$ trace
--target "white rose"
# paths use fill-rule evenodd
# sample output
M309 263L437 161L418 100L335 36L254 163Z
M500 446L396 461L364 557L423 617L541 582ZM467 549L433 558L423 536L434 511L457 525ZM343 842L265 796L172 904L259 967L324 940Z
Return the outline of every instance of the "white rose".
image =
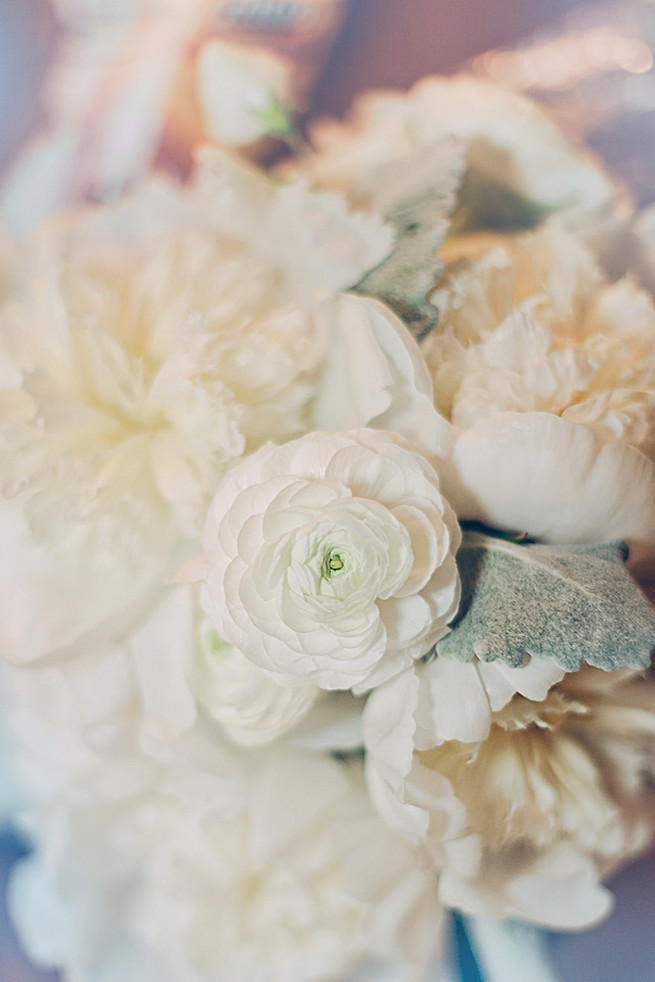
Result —
M397 435L364 429L344 434L311 434L281 447L266 447L234 468L223 481L210 509L202 540L208 564L201 602L221 637L237 646L256 664L287 677L300 677L326 689L354 688L361 692L388 678L425 653L445 632L458 607L459 581L454 556L461 537L452 511L440 495L438 477L428 459Z

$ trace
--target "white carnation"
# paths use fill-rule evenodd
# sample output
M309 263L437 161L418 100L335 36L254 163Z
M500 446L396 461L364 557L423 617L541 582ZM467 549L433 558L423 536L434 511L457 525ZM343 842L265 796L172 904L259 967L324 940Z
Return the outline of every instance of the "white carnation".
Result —
M355 687L359 692L380 682L427 652L444 633L459 604L459 581L454 556L460 540L459 528L448 505L441 496L437 474L424 454L391 433L359 429L346 434L311 434L281 447L266 447L229 472L214 498L202 538L208 565L202 603L219 634L260 666L289 679L303 679L328 689Z

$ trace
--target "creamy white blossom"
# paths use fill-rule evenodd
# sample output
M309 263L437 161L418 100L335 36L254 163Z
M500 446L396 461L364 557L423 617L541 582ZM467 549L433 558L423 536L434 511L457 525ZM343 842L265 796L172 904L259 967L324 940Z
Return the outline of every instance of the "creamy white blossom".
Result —
M242 146L253 142L267 133L289 124L288 115L292 103L291 80L291 65L269 51L252 47L247 48L213 39L202 45L196 71L198 100L201 108L205 133L210 140L225 146Z
M449 506L440 495L438 476L424 453L393 434L364 429L341 434L314 433L281 447L266 447L229 472L212 502L202 540L207 563L202 603L221 637L234 644L253 662L288 679L305 679L327 689L370 688L422 655L444 634L459 602L459 581L454 556L460 540L459 528Z
M385 253L390 239L379 223L351 217L339 198L312 194L299 184L284 187L210 154L189 190L151 183L117 208L90 209L66 218L36 238L33 257L20 271L21 289L3 309L0 327L4 354L0 464L4 495L15 496L37 538L59 548L63 564L77 570L75 607L96 624L108 621L176 567L198 531L215 486L234 460L269 439L286 440L308 429L312 379L320 358L318 326L336 315L336 294ZM85 629L70 610L69 638L52 638L52 645L75 642ZM32 586L28 571L15 589L28 596ZM284 248L275 249L284 229Z
M504 238L462 269L455 267L431 297L441 315L440 329L423 348L434 377L437 408L461 429L471 428L478 420L503 412L547 412L591 426L605 440L618 440L651 453L652 425L655 412L655 309L649 297L628 277L614 283L605 281L592 255L579 241L553 223L521 239Z
M331 121L320 122L312 129L312 140L319 150L310 158L317 185L342 191L360 206L370 204L377 169L391 162L403 160L420 148L432 146L445 137L454 137L465 143L469 166L459 198L468 223L474 227L506 227L511 221L507 191L520 197L535 210L535 221L554 211L560 211L571 226L592 229L597 240L599 229L617 208L618 194L600 168L571 145L554 123L530 100L479 78L462 76L451 78L423 78L408 93L375 91L359 96L350 118L342 123Z
M285 733L307 715L321 690L310 683L295 686L281 685L275 676L253 663L237 648L221 641L216 632L208 623L203 628L197 680L198 699L214 719L218 721L230 737L241 745L252 746L269 742Z
M519 917L552 927L583 927L608 914L612 897L599 881L617 864L649 845L655 831L652 819L652 756L655 745L652 678L628 671L606 672L588 668L559 680L557 668L533 659L520 669L451 663L449 672L461 678L439 695L440 673L398 677L371 694L365 713L365 734L369 756L369 782L375 802L387 820L416 843L422 843L440 873L440 898L448 905L495 917ZM473 672L480 673L487 699L482 698L479 681L470 685ZM506 691L500 696L493 691L500 680Z
M448 491L460 515L561 543L625 537L636 547L635 558L655 545L655 471L652 441L655 400L655 306L630 278L606 282L589 250L554 222L533 233L523 237L499 239L472 258L454 262L431 297L440 312L440 327L422 348L433 376L436 407L457 431L451 455L459 486Z
M346 768L325 756L284 749L241 758L201 739L181 747L172 763L159 763L121 750L43 811L34 811L27 822L40 850L19 872L12 887L13 913L24 941L38 963L58 966L85 982L164 979L168 982L289 982L315 982L342 977L370 956L397 966L399 982L420 977L439 948L441 915L430 871L416 869L416 854L376 818L367 799L359 769Z

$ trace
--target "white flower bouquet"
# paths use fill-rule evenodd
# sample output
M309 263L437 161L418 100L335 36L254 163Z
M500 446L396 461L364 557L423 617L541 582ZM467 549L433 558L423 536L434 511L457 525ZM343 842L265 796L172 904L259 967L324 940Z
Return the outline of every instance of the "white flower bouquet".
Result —
M506 982L496 949L523 959L523 978L550 978L533 926L572 930L598 923L612 908L606 876L655 841L655 680L650 672L655 612L645 595L655 560L655 304L624 268L630 209L608 179L528 102L482 82L462 79L424 81L409 93L365 96L348 123L317 126L290 172L258 172L217 147L205 148L187 185L148 175L119 201L64 212L6 255L0 316L3 615L0 629L10 761L23 790L18 821L34 849L13 875L12 914L31 957L71 982L424 982L454 978L449 941L450 910L459 912L491 980Z

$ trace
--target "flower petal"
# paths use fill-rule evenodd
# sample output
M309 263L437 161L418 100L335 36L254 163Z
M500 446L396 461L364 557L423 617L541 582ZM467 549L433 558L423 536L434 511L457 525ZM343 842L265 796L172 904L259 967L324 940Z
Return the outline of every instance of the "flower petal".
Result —
M604 443L591 429L562 418L543 413L503 413L481 421L457 438L453 452L455 479L444 492L462 518L528 534L548 542L577 543L624 539L632 547L631 565L655 554L655 464L634 448L618 443Z
M444 456L452 441L452 427L434 408L431 380L419 348L400 320L379 302L371 299L346 295L322 310L325 355L322 369L317 382L312 421L314 428L331 431L366 426L391 430L421 444L430 452Z

